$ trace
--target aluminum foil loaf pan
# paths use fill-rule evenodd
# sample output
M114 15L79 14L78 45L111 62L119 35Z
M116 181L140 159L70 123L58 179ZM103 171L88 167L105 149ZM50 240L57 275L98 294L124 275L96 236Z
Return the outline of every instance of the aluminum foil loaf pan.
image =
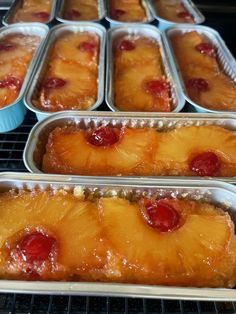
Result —
M74 21L76 20L70 20L64 16L64 9L66 1L67 0L60 0L57 7L56 18L59 22L66 23L71 23L80 22L83 20ZM95 22L100 22L105 16L105 9L104 0L97 0L98 12L98 18L95 20L88 20L86 21ZM85 20L82 21L86 22Z
M57 39L64 34L68 32L74 32L72 33L83 32L88 32L92 34L96 34L99 38L100 41L98 67L98 73L97 82L98 86L97 91L97 99L95 103L87 110L95 110L102 103L104 96L104 76L105 44L105 40L106 32L104 27L96 23L88 22L82 22L78 23L58 25L52 28L48 35L47 40L45 44L45 48L42 52L40 56L40 62L38 62L35 68L34 74L27 89L24 100L25 104L30 110L34 112L39 120L44 119L44 118L53 114L53 112L44 111L39 109L34 105L32 100L37 93L40 86L40 83L43 76L47 67L50 56L50 52L55 41Z
M15 13L16 13L19 8L21 8L24 1L25 0L14 0L10 8L7 12L3 18L2 23L5 25L13 24L14 22L12 21ZM52 5L49 19L44 23L49 24L53 21L55 15L57 3L57 0L50 0L52 1ZM27 21L23 21L21 22L27 23Z
M177 70L181 86L184 93L185 98L191 105L193 111L201 112L220 113L236 113L236 111L231 111L215 110L204 107L199 104L194 102L189 96L186 88L184 82L181 72L178 66L178 63L173 50L171 42L171 38L175 35L195 31L204 37L216 48L217 60L221 68L226 75L236 84L236 62L234 58L222 39L218 32L211 28L205 26L195 25L180 24L166 30L163 35L164 40L168 46L172 56L171 62L173 67L175 66Z
M156 0L151 0L148 2L150 9L150 10L153 16L158 22L158 28L162 31L163 31L169 27L173 27L174 25L178 25L178 23L167 20L160 17L158 13L158 10L155 5ZM198 9L195 5L191 0L182 0L183 5L192 16L194 20L195 24L200 24L204 22L205 21L205 17L203 15Z
M157 28L151 25L139 25L141 24L132 25L130 24L123 27L114 28L108 31L107 40L107 49L106 82L106 89L105 98L107 103L109 107L112 111L119 111L116 107L114 101L114 90L113 83L114 79L113 48L113 44L115 40L123 36L143 36L147 37L156 41L160 48L162 58L162 62L164 70L166 77L170 84L170 90L172 101L173 112L178 112L182 110L184 106L185 102L178 78L177 73L171 62L172 57L165 45L163 40L162 35ZM157 114L157 112L153 112L153 114ZM132 84L132 82L129 83Z
M17 98L13 103L6 106L0 109L0 132L7 132L12 130L18 127L23 121L26 113L26 109L23 102L23 99L27 85L29 84L30 78L37 60L40 54L41 49L44 45L44 41L46 37L48 31L48 27L40 23L30 23L32 24L24 23L18 23L4 27L0 29L0 39L8 35L18 33L26 35L33 35L41 37L41 42L36 50L32 59L29 65L21 88Z
M194 113L190 114L171 114L167 115L163 114L159 114L156 118L151 113L147 114L138 114L126 113L125 117L120 113L98 112L94 113L78 112L73 113L67 112L63 112L54 115L47 119L36 124L29 135L24 152L23 157L26 168L31 172L36 173L42 173L42 163L48 141L49 134L58 127L75 126L80 129L96 128L102 125L108 125L116 127L120 127L125 126L133 129L138 128L151 128L160 131L165 131L188 126L207 126L212 125L219 126L236 132L236 120L234 116L227 115L221 116L220 120L218 116L207 114L198 114ZM236 177L218 177L214 179L223 180L227 182L236 183ZM196 179L196 177L173 177L169 176L164 178L170 178L174 180L178 179L182 179L186 180L191 179ZM159 179L164 177L155 177Z
M140 22L133 23L131 22L124 22L111 18L110 13L109 1L113 1L111 0L105 0L105 4L106 17L105 15L106 20L110 23L110 27L124 26L127 24L134 24L138 23L140 24L145 23L145 24L149 23L153 21L153 17L150 11L150 9L148 5L148 1L142 0L140 0L140 2L145 11L146 15L146 19L144 21Z
M94 199L104 197L116 196L133 201L143 197L188 199L201 202L204 201L217 206L228 212L235 224L236 222L236 187L222 182L193 180L188 182L181 180L167 180L143 179L141 184L139 179L113 180L89 180L81 178L72 178L68 176L38 175L15 173L2 173L0 176L0 193L12 190L18 191L23 189L30 191L34 189L43 191L47 190L51 191L62 190L73 193L77 195L78 191L83 192L90 198ZM0 291L10 293L22 293L66 295L90 295L109 296L136 297L189 300L220 301L236 301L236 294L235 289L205 288L179 287L150 285L113 283L89 282L74 282L36 281L0 280Z

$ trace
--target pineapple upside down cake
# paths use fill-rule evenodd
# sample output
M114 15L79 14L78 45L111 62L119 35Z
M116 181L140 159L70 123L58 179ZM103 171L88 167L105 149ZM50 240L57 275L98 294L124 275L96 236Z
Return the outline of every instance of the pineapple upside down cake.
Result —
M80 193L75 193L63 190L52 191L48 190L27 190L11 191L0 194L0 278L5 279L39 280L95 281L200 287L234 287L236 282L236 238L234 232L234 225L228 213L203 200L197 201L172 198L143 197L134 201L117 197L100 197L96 198L91 195L84 198L80 188Z
M42 171L46 173L52 173L86 175L124 175L177 176L205 176L230 177L236 175L236 136L235 132L221 127L212 125L204 126L193 126L183 127L162 131L157 131L153 128L145 128L113 127L108 125L96 128L82 129L75 126L71 126L54 129L49 135L42 163Z
M236 83L225 73L221 66L217 56L217 48L202 35L195 31L183 33L174 35L171 39L172 46L189 96L195 103L212 110L235 111L236 109Z
M117 20L121 22L145 22L147 19L145 10L143 6L142 5L140 0L109 0L109 14L112 19Z
M55 41L50 55L46 70L43 77L38 91L33 100L34 105L39 109L45 111L54 112L64 110L85 110L91 107L96 102L97 96L97 86L99 47L99 39L97 35L86 32L80 32L76 33L70 32L66 32Z
M183 4L181 0L156 0L155 3L156 9L159 17L173 22L180 23L194 23L194 17L188 11Z
M27 70L29 64L32 58L35 51L40 43L40 36L26 35L19 33L5 35L0 41L0 109L14 102L17 98L21 89Z
M50 17L52 6L52 0L23 0L21 6L17 9L15 14L14 14L12 19L12 23L25 22L35 22L48 23Z
M114 87L114 103L117 108L122 111L137 111L160 112L168 112L172 110L171 89L163 68L162 59L159 45L155 40L142 36L127 35L115 40L113 46L113 57L114 77L113 81Z
M78 21L84 21L95 20L99 19L98 10L98 0L85 0L87 1L81 0L67 0L64 5L64 10L63 17L69 20Z

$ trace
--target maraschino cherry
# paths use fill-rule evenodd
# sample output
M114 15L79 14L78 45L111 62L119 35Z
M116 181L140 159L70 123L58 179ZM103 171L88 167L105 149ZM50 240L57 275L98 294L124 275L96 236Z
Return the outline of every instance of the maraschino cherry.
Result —
M215 153L211 152L204 152L197 155L190 161L189 165L189 169L193 172L199 176L214 176L218 174L220 170L221 166L221 162L219 158Z
M119 138L119 134L117 134L113 128L109 127L102 126L96 129L91 132L90 131L86 134L86 138L89 143L95 146L104 146L102 147L110 146L118 142Z
M170 232L178 228L180 221L180 216L178 212L170 205L161 200L141 199L140 204L141 210L148 224L153 228L159 230L157 231L166 232Z
M50 259L50 255L54 253L56 243L56 239L54 237L46 235L40 232L36 231L35 232L25 235L18 243L16 247L17 250L20 254L25 262L31 263L38 262L42 262L46 261Z
M42 87L46 89L55 89L63 87L66 83L66 81L62 79L54 77L50 77L52 78L49 78L42 82Z

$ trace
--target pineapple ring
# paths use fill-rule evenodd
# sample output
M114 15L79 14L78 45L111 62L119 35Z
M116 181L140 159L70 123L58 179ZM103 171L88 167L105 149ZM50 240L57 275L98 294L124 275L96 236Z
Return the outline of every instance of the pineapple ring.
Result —
M53 130L49 138L46 153L44 156L42 169L44 172L57 173L72 173L77 174L100 175L138 174L142 173L147 174L151 173L152 165L152 156L155 149L155 144L158 140L158 134L155 130L149 129L134 129L125 128L119 141L111 146L103 147L98 147L89 143L86 138L86 131L74 128L58 129Z
M75 63L87 67L94 72L97 71L97 62L99 51L98 47L99 43L99 40L97 36L85 32L81 33L68 33L63 36L56 42L53 50L55 55L64 61L70 63ZM84 42L93 44L95 48L90 51L82 51L79 46L84 43Z
M229 170L225 169L228 165L234 168L234 174L236 171L236 141L235 132L216 126L194 126L178 128L161 134L157 150L154 158L154 162L157 167L162 167L164 170L169 169L172 174L176 172L181 175L193 175L188 169L189 163L193 157L201 153L209 151L215 153L220 159L222 163L221 175L233 175L233 173L226 173L232 171L233 169Z
M228 214L215 210L214 206L189 201L169 200L167 202L175 207L184 218L185 222L177 229L171 232L161 233L149 226L140 213L140 207L135 203L131 203L126 200L118 198L102 198L99 202L100 219L105 231L105 235L113 248L114 254L118 254L123 261L125 271L130 275L130 267L136 270L131 276L133 281L142 281L146 274L152 274L152 279L148 279L149 283L153 280L154 284L167 284L186 285L192 282L193 286L202 286L206 285L217 286L220 282L225 280L227 284L231 284L224 277L224 273L230 273L232 276L235 271L236 251L236 240L234 236L233 224ZM228 252L228 248L233 242L234 248L233 252Z

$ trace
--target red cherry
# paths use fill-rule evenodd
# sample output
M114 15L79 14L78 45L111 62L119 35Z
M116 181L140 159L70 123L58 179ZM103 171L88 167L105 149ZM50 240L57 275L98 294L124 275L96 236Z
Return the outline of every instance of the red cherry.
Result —
M215 176L220 170L221 166L221 162L217 155L215 153L211 152L204 152L200 154L199 154L192 159L189 164L189 169L195 173L199 176Z
M90 144L97 146L108 146L112 145L117 142L118 142L119 138L119 136L115 131L115 130L109 127L106 127L102 126L98 128L97 128L87 135L87 139Z
M47 12L37 12L33 14L35 15L34 16L44 20L48 20L50 16Z
M119 19L120 17L126 13L126 11L118 9L114 10L111 12L111 17L115 19Z
M198 51L203 54L205 54L211 57L215 57L216 55L215 49L214 46L208 43L201 43L197 45L196 44L195 49Z
M96 44L95 43L87 42L82 42L81 44L80 42L79 49L80 51L85 52L93 52L96 47Z
M209 90L209 85L208 81L204 80L206 79L200 78L194 78L189 80L188 79L187 86L187 87L195 89L200 92L204 92Z
M30 263L47 261L50 257L51 253L52 254L56 244L56 240L53 236L48 236L40 232L34 232L23 237L17 245L17 249L20 253L22 256L23 260Z
M7 87L12 88L16 88L18 90L20 89L22 85L22 81L15 77L9 77L5 79L0 81L0 88L5 88Z
M122 40L120 44L119 45L119 50L124 51L130 51L135 49L135 45L129 40Z
M180 18L182 18L187 19L192 18L192 17L190 13L186 11L182 11L178 13L177 12L177 16Z
M168 91L170 87L168 83L162 80L152 80L145 82L144 87L144 88L147 93L153 94L151 95L155 96L160 96L162 92L164 92Z
M17 48L17 44L13 43L2 42L1 44L0 42L0 51L9 51L13 50Z
M66 81L62 79L53 77L47 79L42 83L42 87L46 89L54 89L63 87L66 83Z
M147 220L148 224L152 227L162 232L169 232L175 230L179 225L180 220L180 216L178 212L170 205L165 203L161 200L156 200L144 199L142 200L141 201L141 209L145 211L144 216Z

